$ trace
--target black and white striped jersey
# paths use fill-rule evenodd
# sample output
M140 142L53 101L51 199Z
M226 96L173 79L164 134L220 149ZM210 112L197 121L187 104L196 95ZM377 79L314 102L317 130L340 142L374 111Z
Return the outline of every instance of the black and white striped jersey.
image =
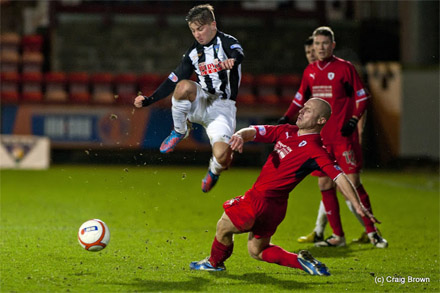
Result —
M184 54L181 62L178 66L149 98L152 103L168 96L174 89L176 85L180 80L189 79L194 71L197 75L198 83L209 93L218 95L222 99L236 100L241 77L241 63L244 57L243 49L237 39L223 32L217 31L216 35L210 43L206 45L202 45L195 41L193 45ZM220 64L224 61L231 58L235 59L234 67L230 70L222 70Z

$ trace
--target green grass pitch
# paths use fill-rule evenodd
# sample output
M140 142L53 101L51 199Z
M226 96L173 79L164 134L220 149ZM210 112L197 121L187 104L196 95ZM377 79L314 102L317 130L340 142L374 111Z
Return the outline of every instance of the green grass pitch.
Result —
M293 252L308 248L317 259L326 263L332 273L330 277L311 276L302 271L257 261L248 256L246 247L247 235L236 235L233 256L226 261L227 272L208 273L189 270L189 262L205 258L209 254L217 221L222 213L222 203L226 200L242 194L252 185L259 173L259 169L232 168L222 175L216 188L207 194L201 193L200 184L207 168L187 167L162 167L158 166L140 167L55 166L46 171L23 171L1 170L1 221L0 232L1 292L134 292L165 292L169 291L190 292L259 292L304 291L339 292L343 291L440 292L439 239L439 174L366 171L363 175L363 182L370 195L375 215L383 222L379 227L389 243L389 249L377 249L368 244L350 244L351 239L359 237L361 230L360 225L341 200L341 210L348 246L341 248L315 248L309 244L300 244L296 240L299 236L309 233L314 225L320 197L315 177L307 177L291 194L287 216L272 239L273 243ZM112 232L109 247L100 252L86 252L77 242L77 232L81 223L92 218L99 218L106 222ZM331 233L327 227L326 236Z

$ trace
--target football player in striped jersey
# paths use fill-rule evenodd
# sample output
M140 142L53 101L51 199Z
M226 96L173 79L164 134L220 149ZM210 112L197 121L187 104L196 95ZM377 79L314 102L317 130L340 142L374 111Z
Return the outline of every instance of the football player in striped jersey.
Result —
M163 142L159 150L163 153L172 152L178 143L188 135L187 120L202 125L205 129L212 147L212 155L207 173L202 182L202 192L208 192L213 188L219 178L220 173L228 168L232 160L233 153L228 144L235 130L236 124L236 107L235 103L241 78L241 65L244 55L242 47L236 38L218 30L214 13L214 8L208 4L196 6L189 10L186 20L195 41L191 47L185 53L180 64L157 89L150 97L140 95L135 98L134 105L139 108L148 106L157 101L163 99L172 93L172 113L174 128L169 135ZM189 79L194 72L197 76L197 82Z

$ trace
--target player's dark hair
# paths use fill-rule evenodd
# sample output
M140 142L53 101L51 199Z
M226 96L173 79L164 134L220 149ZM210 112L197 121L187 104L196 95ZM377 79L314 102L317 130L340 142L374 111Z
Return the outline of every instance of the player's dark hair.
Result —
M313 36L310 36L305 40L304 45L305 46L309 46L313 45Z
M214 9L212 5L208 4L201 4L203 5L198 5L190 9L185 19L189 23L197 23L201 25L204 25L212 22L215 21Z
M321 26L323 27L319 27L314 31L312 36L314 37L320 35L329 37L333 43L335 41L334 34L334 33L331 28L326 26Z

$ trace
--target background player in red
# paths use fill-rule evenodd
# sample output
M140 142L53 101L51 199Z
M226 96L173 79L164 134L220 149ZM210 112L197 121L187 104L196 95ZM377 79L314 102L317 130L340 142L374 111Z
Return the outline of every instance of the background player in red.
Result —
M327 124L323 128L321 134L323 142L327 149L336 159L338 163L354 184L364 206L371 212L371 206L369 197L360 180L360 173L362 165L362 157L357 128L357 123L365 111L369 97L353 65L349 62L332 55L336 44L333 31L328 27L319 27L314 31L313 36L314 41L313 45L318 61L308 65L303 74L301 85L285 115L287 118L294 117L310 97L321 98L329 102L333 113ZM316 242L315 246L345 246L345 239L339 212L339 206L336 195L336 187L332 180L323 173L320 173L318 182L328 219L334 234L324 241ZM384 248L388 246L387 241L379 235L374 224L367 216L363 220L370 241L375 247Z
M135 98L134 105L139 108L147 106L166 97L173 92L172 103L172 112L174 127L170 134L163 142L160 148L161 153L167 153L173 151L177 144L188 135L187 120L204 126L212 146L212 155L208 171L202 182L202 192L208 192L213 188L219 178L220 173L230 165L233 153L229 146L228 142L235 130L236 124L236 108L235 103L241 76L241 63L244 57L243 49L237 39L217 30L213 6L207 4L194 6L188 13L186 20L195 39L194 43L185 53L180 64L150 97L140 95ZM189 80L194 71L197 75L199 81L196 82Z
M322 199L319 206L317 218L315 223L315 227L313 231L307 235L298 237L297 241L301 243L310 243L319 242L324 240L324 231L326 226L328 222L327 216ZM313 45L313 36L309 36L304 43L304 49L306 58L309 64L310 64L318 60L315 53ZM362 219L356 212L350 202L351 201L346 201L346 203L351 212L353 213L364 228L364 230L360 238L353 240L354 242L361 243L369 243L370 241L365 231L365 227L364 223ZM284 116L279 119L278 124L288 123L289 119L287 116ZM360 124L358 128L359 132L362 128ZM294 118L290 121L295 121L296 119ZM364 114L362 120L365 116Z
M212 245L210 257L198 262L192 262L189 267L195 270L218 271L225 270L224 261L231 256L233 249L233 234L249 232L248 245L248 250L251 256L255 259L303 270L314 275L329 275L327 267L316 259L307 251L301 251L297 254L288 252L277 245L270 244L271 237L285 216L289 194L310 172L319 168L328 174L340 188L343 193L361 215L370 217L373 222L377 221L360 203L357 193L353 185L322 146L321 138L319 133L331 114L330 104L321 99L309 99L300 111L296 125L287 124L274 126L270 125L249 127L242 129L233 135L230 142L232 150L242 152L244 143L250 141L269 143L275 143L274 149L270 154L259 176L253 186L242 196L226 201L223 206L225 211L218 222L215 239Z

